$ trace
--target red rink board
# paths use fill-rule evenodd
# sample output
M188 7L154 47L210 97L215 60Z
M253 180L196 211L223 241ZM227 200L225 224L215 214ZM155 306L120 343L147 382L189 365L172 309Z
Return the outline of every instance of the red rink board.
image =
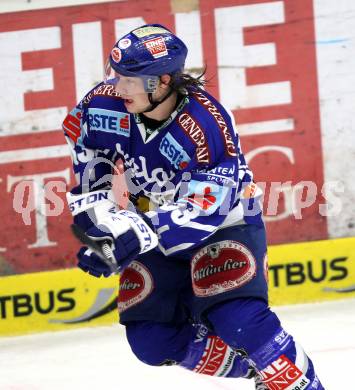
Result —
M277 105L233 110L238 124L279 119L286 117L294 118L294 131L242 136L244 154L260 148L273 146L287 148L292 152L294 161L290 162L284 154L273 151L264 151L253 158L250 165L258 182L286 182L291 181L293 185L303 180L313 181L317 185L318 191L316 202L302 212L303 219L296 220L292 215L286 218L268 222L269 243L278 243L321 239L327 237L326 219L318 213L319 204L324 202L319 193L323 183L323 170L320 135L319 105L315 51L314 20L311 0L299 2L287 0L283 2L285 22L277 24L244 28L243 33L244 46L271 42L276 45L277 61L275 65L246 68L247 85L287 81L291 83L292 100L290 104ZM117 19L141 17L148 23L157 22L156 15L159 15L159 22L175 31L175 18L168 1L155 1L134 1L59 8L54 9L0 14L0 33L48 27L60 27L61 48L21 53L22 70L53 68L53 90L24 93L24 107L26 111L66 106L69 111L76 103L74 53L72 30L73 24L101 21L103 56L108 54L115 39L114 26ZM60 217L48 216L46 229L47 245L42 245L38 237L38 228L35 223L35 211L31 212L32 225L25 225L20 215L13 210L14 185L10 186L11 177L42 175L52 172L53 178L67 184L68 189L75 183L70 172L70 182L63 178L63 172L71 166L70 157L53 157L37 160L35 151L31 160L0 164L0 218L3 224L0 240L0 273L16 273L61 268L74 265L77 245L69 233L71 218L65 207ZM215 9L256 4L276 3L272 1L232 0L205 0L200 2L200 16L202 35L203 59L208 65L208 77L213 75L213 81L208 88L218 99L220 89L229 86L219 86L216 70L218 66ZM0 153L32 148L62 145L66 142L59 130L37 133L29 131L25 134L0 136ZM281 198L278 210L280 216L284 210L284 203ZM64 193L57 191L58 196L64 201ZM39 242L38 247L31 247L35 242Z

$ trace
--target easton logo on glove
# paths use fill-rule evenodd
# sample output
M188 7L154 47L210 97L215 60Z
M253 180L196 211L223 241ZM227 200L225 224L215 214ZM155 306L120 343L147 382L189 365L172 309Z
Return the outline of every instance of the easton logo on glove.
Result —
M156 235L148 225L139 215L126 210L122 210L115 213L115 216L111 217L112 221L127 223L128 222L129 226L134 230L140 242L141 248L141 254L153 248L158 244L158 240ZM110 228L107 224L108 222L110 226L109 218L106 220L101 222L100 224L105 225ZM122 225L119 226L122 228Z
M74 216L91 208L97 206L103 202L107 203L108 201L111 206L115 201L113 194L111 190L100 190L82 194L73 194L70 192L67 193L67 199L70 210L73 216Z

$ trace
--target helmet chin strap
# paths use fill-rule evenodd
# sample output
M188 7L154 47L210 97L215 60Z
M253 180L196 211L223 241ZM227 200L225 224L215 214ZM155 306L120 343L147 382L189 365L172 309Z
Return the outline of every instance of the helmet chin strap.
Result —
M153 95L152 93L148 93L148 99L150 103L150 104L149 108L141 112L142 113L147 113L152 111L156 108L167 99L171 96L174 91L173 87L172 89L171 87L170 90L162 99L158 101L154 101L153 99Z

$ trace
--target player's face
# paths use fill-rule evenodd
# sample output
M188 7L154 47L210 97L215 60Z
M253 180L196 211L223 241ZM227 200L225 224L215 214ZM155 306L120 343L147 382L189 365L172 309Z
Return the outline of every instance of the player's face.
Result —
M154 94L157 87L158 82L158 78L155 79L150 77L130 77L117 74L119 73L114 72L110 79L107 79L106 82L114 85L116 91L120 94L124 101L127 111L131 113L137 113L144 112L150 105L148 97L147 92L153 92ZM153 87L151 90L147 91L147 87Z
M123 88L124 84L117 83L116 87L116 91L120 94L124 101L125 106L128 112L137 114L142 113L148 110L152 106L149 100L147 91L142 92L139 88L135 89L135 93L128 93L133 90ZM170 79L170 75L161 76L161 80L156 83L156 87L154 92L152 92L153 101L159 101L167 94L168 90L168 83ZM122 76L120 81L123 81L128 83L132 82L127 79L138 79L142 82L144 81L139 78L124 77Z
M122 97L124 101L125 106L128 112L133 113L141 113L148 109L150 105L150 104L147 93L139 93L141 94L129 95L121 94Z
M133 96L142 94L146 92L143 78L137 77L129 77L120 75L115 72L115 78L107 81L113 83L117 92L122 96Z

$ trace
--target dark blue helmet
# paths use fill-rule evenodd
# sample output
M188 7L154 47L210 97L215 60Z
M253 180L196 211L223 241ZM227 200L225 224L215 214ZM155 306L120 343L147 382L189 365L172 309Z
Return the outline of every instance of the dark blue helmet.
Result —
M166 28L159 24L147 24L131 31L131 32L121 38L114 46L110 54L109 60L110 64L114 71L124 76L159 76L165 74L175 74L183 70L187 53L187 47L179 38Z

